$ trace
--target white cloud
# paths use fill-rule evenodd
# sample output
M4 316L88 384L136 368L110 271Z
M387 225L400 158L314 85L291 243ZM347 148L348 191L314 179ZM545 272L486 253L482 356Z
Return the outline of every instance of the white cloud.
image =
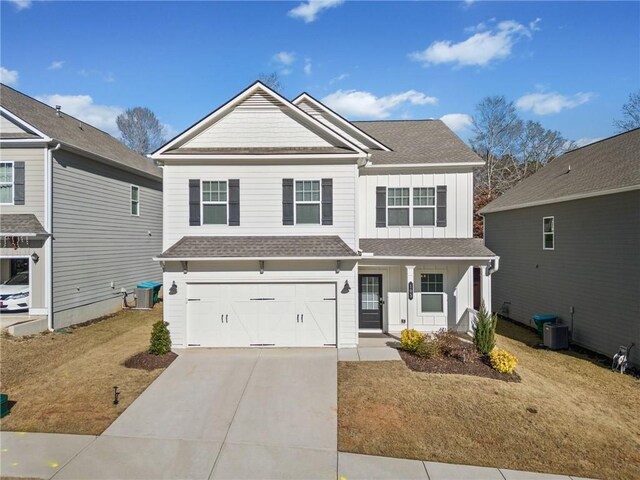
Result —
M461 113L452 113L444 115L440 118L449 128L455 132L465 130L472 125L472 118L470 115Z
M18 72L19 71L6 69L5 67L0 66L0 82L9 85L17 85L19 75Z
M437 98L428 96L415 90L410 90L401 93L378 97L369 92L352 90L339 90L321 99L323 103L345 116L380 119L388 117L395 108L404 104L420 105L437 104Z
M593 94L589 92L579 92L573 95L564 95L557 92L551 92L545 93L544 92L527 94L517 99L516 103L516 107L525 111L531 111L537 115L545 115L558 113L567 109L572 109L591 100Z
M305 23L310 23L316 20L320 12L327 9L339 6L340 4L344 3L344 0L309 0L300 4L288 12L288 15L295 18L302 18Z
M48 69L51 70L58 70L62 68L65 62L63 61L54 61L49 65Z
M75 117L85 122L114 136L118 137L119 133L116 123L116 117L125 110L121 107L95 104L91 96L87 95L67 95L54 94L50 95L42 95L35 98L53 107L59 104L62 108L62 112Z
M9 1L15 5L18 11L25 9L30 8L32 4L32 0L7 0Z
M414 52L409 55L411 59L427 65L449 63L458 67L469 66L486 66L493 61L505 58L511 54L513 46L521 37L532 37L532 32L539 29L537 25L540 19L536 19L527 27L513 20L499 22L494 28L478 32L465 40L457 43L447 40L433 42L428 48L422 51ZM470 28L475 31L483 28L487 28L486 24L479 24Z
M295 53L291 52L282 51L277 53L272 57L274 61L283 65L290 65L294 63L295 61Z
M595 138L589 137L584 137L577 139L575 142L576 148L584 146L598 141L603 139L600 137L593 137Z
M307 76L310 76L312 73L312 64L310 59L306 59L305 62L305 64L303 68L304 72Z

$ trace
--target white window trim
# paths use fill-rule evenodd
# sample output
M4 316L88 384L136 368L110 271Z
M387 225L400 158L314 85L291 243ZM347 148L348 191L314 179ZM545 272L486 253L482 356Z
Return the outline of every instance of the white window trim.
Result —
M555 249L555 217L553 216L546 216L548 217L543 217L543 221L542 223L543 229L543 233L542 244L543 250L546 250L551 251ZM551 232L546 232L545 229L545 222L548 218L552 220L552 228ZM550 248L546 247L545 243L546 237L546 235L551 235L552 241L552 245L554 245Z
M417 274L418 282L420 289L418 290L420 301L416 303L417 315L423 317L435 316L440 317L448 317L448 295L446 292L446 288L447 280L446 271L434 269L427 270L421 270L416 272ZM422 292L422 274L441 274L442 278L443 292ZM421 301L422 295L442 295L443 311L439 312L423 312L421 306L422 302Z
M298 178L294 180L293 188L294 202L294 213L293 211L294 219L294 225L298 225L302 227L322 225L322 180L317 178ZM305 181L318 182L319 186L319 201L298 201L296 187L298 182L303 182ZM297 204L308 205L318 205L319 209L319 221L316 223L298 223L297 212Z
M201 226L229 226L229 179L207 179L205 180L201 180L200 191L200 210ZM227 187L226 191L227 201L206 201L203 199L204 193L204 182L224 182ZM204 205L225 205L227 213L226 216L226 223L205 223L204 214Z
M437 225L437 195L436 186L412 186L408 187L402 186L386 186L386 203L387 227L398 228L414 228L412 227L421 228L435 228ZM389 189L402 189L406 187L409 191L409 205L403 206L389 206ZM414 208L431 208L434 212L434 221L433 225L415 225L414 220ZM434 191L434 205L414 205L414 189L418 189L416 188L433 189ZM409 209L409 225L389 225L389 209Z
M387 222L387 227L402 228L412 227L412 213L411 209L412 199L412 187L398 186L387 186L386 194ZM397 206L399 205L389 206L390 194L389 189L408 189L408 197L409 203L406 205ZM389 225L389 210L395 210L408 209L408 225Z
M131 184L130 187L130 215L133 216L139 217L140 215L140 187L136 185ZM134 202L133 195L133 191L134 187L136 190L137 188L138 198L135 202L137 203L137 213L134 214L132 211L132 207Z
M0 205L15 205L15 174L14 161L6 161L2 160L0 164L10 164L11 166L12 178L12 182L10 183L12 187L12 193L11 202L0 203ZM6 185L4 184L9 185L9 182L1 182L1 184Z

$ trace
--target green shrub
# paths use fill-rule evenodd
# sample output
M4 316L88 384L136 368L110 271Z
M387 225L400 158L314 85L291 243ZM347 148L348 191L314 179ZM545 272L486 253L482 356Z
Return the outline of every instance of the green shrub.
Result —
M149 353L156 355L163 355L169 353L171 349L171 340L169 331L167 327L169 323L159 320L158 322L154 323L150 339Z
M423 341L417 347L415 351L416 355L423 358L434 358L439 357L443 354L441 344L437 338L432 338L424 337Z
M415 352L418 347L424 340L424 335L414 329L406 329L401 332L401 343L402 349L411 352Z
M494 349L496 341L495 333L497 322L497 316L488 313L483 303L482 303L479 310L473 336L473 342L476 349L480 354L487 355Z

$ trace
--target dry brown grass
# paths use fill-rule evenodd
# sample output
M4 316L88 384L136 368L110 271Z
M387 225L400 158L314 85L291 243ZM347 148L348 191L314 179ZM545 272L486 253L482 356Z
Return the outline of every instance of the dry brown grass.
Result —
M9 394L9 400L17 402L11 410L10 414L1 420L1 430L85 434L101 434L163 370L146 371L126 368L121 364L130 356L148 348L151 325L163 316L160 304L151 311L127 311L89 325L72 329L72 334L47 333L27 338L16 338L5 336L0 337L0 391ZM116 384L121 392L118 406L113 405L113 388Z
M616 374L580 355L534 349L529 346L539 341L530 331L507 322L500 322L498 346L515 354L519 360L518 370L522 383L509 383L483 378L458 375L444 375L414 372L408 369L403 362L340 362L338 371L339 451L497 467L610 479L640 479L640 381L630 376ZM529 413L528 408L536 409L537 413Z

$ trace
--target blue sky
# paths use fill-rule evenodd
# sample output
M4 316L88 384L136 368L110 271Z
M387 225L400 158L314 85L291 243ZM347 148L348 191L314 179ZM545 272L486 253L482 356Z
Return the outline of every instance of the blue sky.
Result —
M545 127L559 130L568 138L582 142L615 134L612 123L631 92L640 89L640 2L363 2L332 0L281 2L70 2L4 0L0 3L1 25L0 73L3 82L52 104L60 103L66 111L115 134L115 116L125 108L141 105L153 109L172 134L181 131L253 82L260 73L279 72L284 86L283 94L290 98L305 90L351 119L445 118L463 139L469 138L468 117L483 96L500 94L517 103L522 118L540 120Z

